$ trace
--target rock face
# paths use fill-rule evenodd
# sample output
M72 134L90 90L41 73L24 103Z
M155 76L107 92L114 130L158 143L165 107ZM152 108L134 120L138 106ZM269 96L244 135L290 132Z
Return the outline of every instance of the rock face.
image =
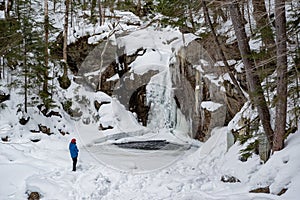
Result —
M173 100L178 108L185 118L190 127L189 135L202 141L206 141L210 137L210 133L213 128L226 125L240 109L244 103L242 99L238 94L231 82L222 78L224 72L224 68L214 66L216 56L212 60L211 57L199 42L195 40L188 45L177 52L169 67L169 72L171 77L173 92ZM139 57L144 55L147 49L140 48L130 55L127 55L124 47L114 45L113 43L104 41L103 44L98 45L87 55L83 61L76 57L82 55L79 53L70 55L75 63L78 73L77 82L85 85L94 91L102 91L110 95L115 97L129 110L136 113L137 118L142 125L147 126L149 119L149 113L151 109L151 103L147 102L147 86L153 76L159 73L156 69L140 74L130 71L130 64ZM170 126L174 128L177 122L176 116ZM87 40L81 40L83 43ZM244 77L240 75L237 77Z
M131 72L123 75L121 80L118 82L118 86L114 91L113 95L118 98L118 99L125 107L127 109L137 114L138 121L144 126L147 126L148 114L150 108L148 104L147 105L146 94L146 86L154 75L158 73L159 72L151 70L146 73L141 75L139 75Z
M210 56L197 41L193 41L186 47L179 52L177 62L173 65L174 70L173 71L178 73L178 68L181 75L181 80L175 80L175 82L184 80L190 84L181 84L183 87L178 93L180 94L181 102L180 108L182 112L192 125L193 132L190 136L197 138L201 141L205 141L210 137L210 133L213 128L226 125L241 108L244 103L242 99L235 90L232 84L228 81L223 81L220 77L222 74L222 69L213 65L214 61L210 57ZM193 94L187 94L186 91L189 91L186 85L193 88ZM193 106L185 99L186 97L191 98L194 105ZM214 108L208 108L203 104L209 102ZM178 77L178 75L174 75L173 77ZM176 95L177 99L180 95Z
M39 193L37 192L31 192L28 197L28 200L40 200L40 196L41 197Z

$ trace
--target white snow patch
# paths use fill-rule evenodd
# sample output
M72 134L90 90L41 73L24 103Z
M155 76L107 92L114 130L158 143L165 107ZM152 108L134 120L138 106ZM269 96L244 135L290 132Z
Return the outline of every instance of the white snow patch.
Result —
M224 105L222 104L210 101L203 101L202 103L201 101L201 106L203 109L207 109L208 111L212 111L212 112L218 109L222 106Z
M115 81L120 79L119 75L117 74L114 75L106 80L107 81Z
M5 19L5 12L4 11L0 11L0 19Z

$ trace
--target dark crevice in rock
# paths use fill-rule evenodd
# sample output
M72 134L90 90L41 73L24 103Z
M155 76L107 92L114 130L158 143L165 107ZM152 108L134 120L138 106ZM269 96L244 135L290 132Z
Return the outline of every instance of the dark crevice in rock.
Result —
M141 87L140 87L134 91L129 101L129 110L132 112L136 113L138 117L138 121L142 123L143 127L147 125L148 113L150 109L150 106L147 105L146 100L146 85L145 85Z

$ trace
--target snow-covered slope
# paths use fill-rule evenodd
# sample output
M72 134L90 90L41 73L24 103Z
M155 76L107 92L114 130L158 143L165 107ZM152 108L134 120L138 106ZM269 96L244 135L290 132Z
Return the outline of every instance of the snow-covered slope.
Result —
M36 107L30 107L27 114L20 111L18 105L23 104L23 97L18 94L20 90L10 90L11 97L0 110L0 137L4 139L0 143L0 200L17 199L27 199L29 192L38 192L42 199L81 199L127 199L164 199L237 200L291 200L298 199L300 184L300 162L297 156L300 149L300 131L290 135L286 141L286 146L283 150L272 155L269 161L263 164L257 155L253 155L247 162L240 161L240 150L244 148L237 143L230 146L228 141L231 139L230 130L239 128L237 122L243 114L251 118L251 113L238 113L228 126L214 129L211 138L204 144L186 137L186 123L181 115L182 125L171 132L166 125L170 112L165 110L167 104L159 103L169 91L159 91L155 85L159 85L167 89L171 88L170 81L166 69L172 60L175 51L179 49L183 43L182 35L177 29L169 28L156 30L156 26L140 29L135 26L118 25L117 31L136 31L121 38L112 38L113 42L125 47L126 52L130 53L141 47L147 47L146 53L131 63L131 72L142 74L155 67L160 73L152 79L148 89L154 91L149 97L157 100L157 107L151 111L152 119L149 127L145 128L138 123L133 113L129 112L115 99L101 92L94 93L73 82L68 90L55 90L55 101L61 103L68 99L73 101L72 109L79 108L83 113L82 118L70 117L59 104L53 111L60 111L62 116L45 117ZM89 39L89 43L95 43L110 32L110 24L106 24L102 27L86 24L80 19L73 18L76 25L68 33L76 32L78 36L70 34L70 42L74 41L76 37L90 33L94 35ZM180 148L176 149L147 150L125 149L120 148L112 143L153 139L179 144ZM71 172L72 165L68 147L69 142L72 137L76 137L79 150L79 160L77 172ZM116 12L118 17L125 17L120 20L140 21L136 16L128 12ZM49 136L45 134L31 132L38 129L38 123L46 126L54 133ZM248 193L251 189L270 186L270 194L260 194ZM234 177L241 182L225 183L221 181L222 176ZM56 27L62 28L62 13L51 17L56 20ZM30 116L30 122L25 126L21 125L18 117L23 117ZM102 102L111 102L101 106L98 112L92 103L96 100ZM99 131L99 122L104 126L114 126L111 130ZM209 109L213 109L218 105L205 102L201 105ZM196 37L186 34L185 43L189 42ZM276 196L283 189L288 189L284 195ZM85 14L79 10L78 16ZM9 90L1 86L1 91ZM82 123L89 118L90 123ZM62 135L59 130L69 134ZM54 80L54 84L58 87L58 83Z
M211 138L196 151L188 155L175 156L177 162L172 162L162 168L156 168L155 163L163 163L173 155L162 154L158 155L154 152L144 153L143 157L135 157L135 161L128 157L136 152L125 151L122 155L117 147L110 146L109 152L100 148L98 152L88 148L78 139L78 145L80 150L79 159L79 164L77 172L72 172L68 149L68 142L66 138L57 138L52 136L38 143L0 143L0 166L1 184L0 199L24 199L28 196L24 192L35 191L40 193L44 199L202 199L208 200L219 199L236 199L240 200L261 199L297 199L299 184L299 174L300 163L295 153L299 151L300 135L299 131L288 138L285 149L273 155L267 163L262 165L259 158L255 156L246 162L240 162L239 157L240 148L236 143L227 152L227 127L219 129L215 129ZM109 154L106 159L118 164L123 170L115 169L99 160L95 154ZM250 194L248 190L261 186L265 186L270 184L271 194ZM237 183L226 183L219 181L223 175L233 176L242 181ZM91 130L89 126L82 125L79 129L82 137ZM287 192L281 196L275 195L283 188L288 188ZM133 170L144 165L146 169Z

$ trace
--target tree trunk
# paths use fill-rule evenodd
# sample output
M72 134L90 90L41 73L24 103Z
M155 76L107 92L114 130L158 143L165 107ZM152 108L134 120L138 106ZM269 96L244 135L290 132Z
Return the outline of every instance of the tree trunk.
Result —
M63 40L64 38L63 45L63 73L62 77L59 77L58 80L61 88L66 89L71 85L71 82L68 77L68 68L67 57L67 53L68 29L68 20L69 8L70 0L65 0L65 9L66 7L65 14L64 35Z
M26 43L27 43L26 39L26 35L25 34L23 41L24 50L23 54L24 58L23 62L24 66L24 110L26 114L27 112L27 106L28 102L27 104L28 98L28 72L27 59L26 55L27 57L27 47Z
M102 87L102 73L103 65L104 55L107 49L108 44L110 40L109 40L111 36L115 33L115 29L113 29L108 35L108 36L103 49L100 56L100 61L99 72L100 70L98 80L99 80L96 90L97 91L101 91ZM126 62L127 61L123 62L126 63Z
M3 57L2 56L0 57L1 65L2 68L0 69L0 79L2 79L2 69L4 73L4 56ZM3 74L5 74L3 73ZM3 76L5 76L3 75Z
M70 0L71 10L70 17L71 15L70 25L72 29L73 26L73 0Z
M206 1L204 0L202 0L202 4L204 11L205 18L210 28L214 38L215 44L217 45L217 49L219 54L221 57L224 64L231 79L237 90L239 95L240 95L242 101L240 106L244 103L246 99L235 77L233 72L236 70L231 67L230 67L228 63L221 45L214 29L214 27L211 21L206 3Z
M66 8L65 12L65 16L64 31L64 35L63 52L63 61L65 62L64 69L64 75L67 75L67 48L68 32L68 22L69 6L69 0L65 0L65 8Z
M275 18L276 32L277 54L277 91L276 108L276 112L275 131L273 145L273 151L277 151L281 150L284 146L284 140L286 123L287 101L287 41L286 28L285 5L285 0L275 0Z
M139 16L143 15L142 14L141 10L142 12L141 5L141 0L137 0L137 7L136 12L137 10L137 15Z
M250 11L249 0L247 2L247 13L249 26L251 34L253 34L252 22L251 21Z
M95 14L95 9L97 5L97 0L92 0L91 3L91 11L90 9L91 13L91 19L93 24L95 24L96 19Z
M238 44L246 72L247 81L250 92L250 96L252 103L256 106L258 113L260 119L269 142L270 148L272 148L273 138L273 130L270 123L270 115L269 111L264 95L263 91L258 74L256 73L256 69L252 59L251 61L251 53L250 48L244 26L243 19L240 12L238 3L239 2L235 1L229 5L229 9L236 36L238 41Z
M102 26L104 22L104 15L102 11L102 7L101 0L98 0L98 4L99 14L99 25Z
M13 6L13 0L7 0L6 6L5 15L6 18L10 18L10 11L12 10Z
M269 19L264 0L252 0L253 9L253 16L256 22L256 29L259 29L261 35L262 41L266 46L266 48L268 52L272 57L275 56L275 42L270 24Z
M189 17L193 30L193 32L196 28L193 16L193 10L191 9L193 9L192 5L189 5L188 10Z
M56 1L58 0L53 0L53 8L54 14L56 11Z
M268 75L272 74L275 70L276 62L276 55L275 50L276 46L273 33L266 8L265 1L257 0L252 0L253 10L254 8L253 15L253 16L256 22L256 30L259 31L262 41L263 45L264 45L262 49L263 56L259 59L261 64L259 64L261 70L261 77L264 78Z
M48 47L49 29L49 24L48 7L48 0L44 0L44 20L45 38L45 64L44 77L43 88L43 92L48 93L48 62L49 58L48 51Z

